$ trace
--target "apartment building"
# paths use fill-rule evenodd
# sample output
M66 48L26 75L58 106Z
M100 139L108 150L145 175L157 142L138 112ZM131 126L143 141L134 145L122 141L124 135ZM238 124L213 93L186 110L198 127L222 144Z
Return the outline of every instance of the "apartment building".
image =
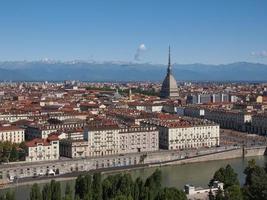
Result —
M60 156L72 158L80 158L87 157L88 155L88 141L87 141L80 139L76 140L68 139L62 139L64 140L60 140Z
M27 126L25 133L28 140L36 138L40 138L44 139L48 137L48 135L59 130L65 130L79 128L83 128L86 122L82 121L77 122L73 121L63 121L62 123L56 124L51 124L47 123L45 124L41 124L31 125Z
M55 135L50 135L48 138L44 139L40 138L36 138L28 142L26 142L26 151L27 155L26 157L26 161L31 162L38 161L55 160L59 159L59 138Z
M12 143L20 143L24 141L25 141L25 130L22 128L16 126L8 125L2 125L4 126L0 126L0 141L3 142L8 141Z
M265 113L263 114L259 114L252 116L251 125L251 132L262 135L267 135L267 114Z
M158 150L158 130L154 127L143 127L121 128L115 125L113 126L108 126L88 127L85 133L85 140L87 140L89 145L88 148L88 156L100 156L124 153L145 152Z
M229 110L209 109L205 109L205 119L207 119L215 122L221 125L219 126L222 128L232 129L240 131L246 131L246 124L251 122L252 116L252 115L253 114L242 111L236 110Z
M217 146L220 144L219 137L219 125L207 120L183 118L178 119L180 120L171 121L154 119L142 122L142 125L147 126L156 126L159 131L159 147L163 149L174 150L178 150L191 148L210 147Z

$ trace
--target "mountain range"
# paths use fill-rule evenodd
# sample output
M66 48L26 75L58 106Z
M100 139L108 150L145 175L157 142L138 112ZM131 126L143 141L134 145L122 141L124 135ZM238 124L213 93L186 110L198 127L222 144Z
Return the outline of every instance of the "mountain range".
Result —
M74 80L89 81L162 81L166 73L166 65L144 63L110 62L99 63L91 61L72 61L66 62L43 60L41 61L16 61L0 62L0 80L3 81L53 81ZM236 63L217 65L194 63L196 64L173 64L172 68L175 78L182 81L186 80L205 81L267 81L267 64L240 62L236 62Z

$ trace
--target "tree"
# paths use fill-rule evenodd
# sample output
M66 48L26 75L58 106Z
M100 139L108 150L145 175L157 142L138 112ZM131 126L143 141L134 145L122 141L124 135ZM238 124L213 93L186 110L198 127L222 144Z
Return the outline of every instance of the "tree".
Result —
M123 174L125 175L121 176L118 184L119 193L120 193L128 197L129 195L130 197L132 193L133 183L132 179L130 174Z
M93 176L92 191L93 193L92 198L93 196L93 200L102 200L102 191L101 178L101 174L99 173L95 173Z
M5 196L5 200L15 200L15 193L10 191L8 191Z
M51 189L50 184L45 184L42 190L42 199L45 200L50 200L51 198Z
M265 169L256 165L255 161L251 160L250 162L249 160L248 166L245 170L244 172L246 175L246 181L243 190L245 200L246 199L260 200L267 199L267 174L265 171Z
M84 176L85 188L85 190L86 200L91 200L92 198L92 179L91 175L88 174Z
M144 186L143 187L143 182L139 176L134 183L132 195L134 200L139 200L141 195L141 192Z
M75 196L79 196L80 199L83 199L85 197L86 187L86 183L84 177L81 175L79 175L76 180L75 185Z
M243 200L243 196L240 186L236 185L232 185L234 186L229 186L225 191L225 198L231 200Z
M185 200L187 199L186 194L182 191L179 190L175 188L165 188L159 192L156 197L155 200Z
M159 169L155 169L157 170L146 180L145 187L148 187L149 189L149 200L154 200L161 188L161 179L162 179L161 175L161 171Z
M65 195L64 200L72 200L72 190L69 184L70 183L67 183L65 189Z
M212 186L214 181L219 181L224 183L224 187L225 189L230 186L235 185L239 185L238 175L237 174L230 165L228 165L224 168L221 168L215 172L215 173L212 180L210 182L210 186Z
M51 190L51 200L61 200L61 189L60 182L56 182L55 180L52 180L50 184Z
M225 200L223 192L221 188L218 188L217 192L216 193L215 200Z
M19 157L18 152L15 146L13 146L11 150L9 160L10 162L14 162L18 160Z
M41 195L40 189L37 183L34 183L31 189L30 196L30 200L42 200L42 196Z

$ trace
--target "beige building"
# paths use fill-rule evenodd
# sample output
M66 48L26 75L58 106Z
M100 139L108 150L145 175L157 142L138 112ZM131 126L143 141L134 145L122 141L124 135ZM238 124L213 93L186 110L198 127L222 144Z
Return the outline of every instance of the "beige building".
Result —
M158 150L158 130L154 127L142 127L124 128L120 128L117 126L103 126L99 127L91 127L86 130L85 134L85 138L88 142L89 146L88 147L88 156L102 156L106 155L119 154L139 152L145 152L154 151Z
M60 140L60 156L72 158L78 158L87 157L88 155L88 141L83 140L79 140L63 139L64 140Z
M246 124L251 122L252 116L252 115L253 114L242 111L238 111L240 110L235 111L231 110L231 111L226 110L222 110L206 109L205 112L205 119L207 119L215 122L221 125L219 126L222 128L232 129L242 131L246 131Z
M163 149L174 150L193 148L208 147L218 146L220 141L219 140L219 125L212 122L206 120L194 119L187 120L183 119L172 121L164 120L166 121L156 119L154 120L144 121L142 125L152 126L156 126L159 130L159 147Z
M6 126L0 126L0 140L1 142L8 141L12 143L20 143L24 141L25 141L25 130L21 128L14 126L8 125L4 125Z
M59 159L59 140L57 136L55 135L50 135L47 139L36 138L31 141L25 143L27 148L26 153L27 151L26 161L32 162L36 161L55 160Z

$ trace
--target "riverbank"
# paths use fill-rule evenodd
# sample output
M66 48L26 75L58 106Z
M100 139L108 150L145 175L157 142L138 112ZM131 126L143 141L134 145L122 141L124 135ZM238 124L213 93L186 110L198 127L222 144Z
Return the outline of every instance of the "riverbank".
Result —
M245 180L245 176L243 172L247 164L250 159L255 159L258 165L263 166L267 160L267 156L257 156L255 157L250 157L240 158L221 160L211 161L196 163L192 163L177 165L162 166L160 168L162 172L162 185L165 187L175 187L183 190L184 184L191 184L197 186L206 187L213 175L215 171L221 167L225 167L229 163L237 173L240 183L243 184ZM0 194L2 194L9 190L14 191L17 199L23 200L27 200L29 196L31 188L31 183L27 183L23 184L16 187L8 188L0 190ZM127 173L130 173L133 179L140 177L143 179L145 179L151 175L155 171L154 167L147 167L143 168L133 169L127 171ZM61 190L64 191L67 183L68 183L74 191L75 180L76 177L67 178L69 177L63 177L63 179L57 177L61 184ZM112 172L108 171L103 173L103 179L108 175L121 172L117 171ZM46 180L41 182L37 181L41 189L46 182L51 180Z
M9 188L25 185L31 185L34 183L46 183L53 179L60 181L74 180L79 174L82 174L87 172L92 173L97 172L101 172L104 174L108 174L128 171L141 169L166 166L173 165L179 165L183 164L196 163L212 161L219 160L227 160L237 158L242 158L256 156L261 156L265 155L266 147L251 147L249 148L241 148L231 149L223 151L217 152L213 152L201 155L193 156L186 158L173 160L162 162L151 162L146 164L132 165L128 166L114 167L94 169L86 171L78 171L70 173L54 176L47 177L47 176L32 178L33 177L23 178L19 179L18 182L5 185L0 189Z

